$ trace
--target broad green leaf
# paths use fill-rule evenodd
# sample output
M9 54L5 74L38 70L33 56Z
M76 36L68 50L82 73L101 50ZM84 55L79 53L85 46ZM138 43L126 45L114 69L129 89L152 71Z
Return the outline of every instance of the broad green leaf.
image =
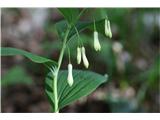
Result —
M2 77L1 85L4 86L12 85L19 84L32 84L33 83L32 79L21 66L14 66L14 67L7 71L7 73L3 76Z
M65 33L66 28L67 30L67 21L63 20L59 22L58 22L55 24L57 32L61 40L63 40Z
M15 48L7 47L1 47L1 56L8 56L21 55L26 57L32 61L36 63L43 63L49 65L56 65L58 64L54 61L50 59L48 59L44 57L39 56L26 51Z
M76 22L80 17L81 16L85 9L82 9L80 13L80 10L76 8L60 8L58 9L60 12L68 22L70 24L75 24Z
M73 70L73 75L74 83L72 87L69 86L67 82L67 76L68 72L67 70L63 70L59 72L58 79L58 92L59 104L59 108L63 108L65 106L82 97L85 96L89 95L92 92L101 84L107 81L107 78L99 74L89 71ZM54 107L54 99L52 83L53 83L53 77L50 72L48 74L45 81L45 90L48 97L53 107Z
M61 8L57 9L59 10L62 15L63 15L66 20L64 20L65 22L64 24L62 20L63 25L62 23L61 25L61 22L57 23L56 25L58 33L61 39L63 39L64 33L65 35L65 30L66 30L68 26L68 22L73 28L74 26L72 25L75 25L81 16L86 10L86 8L85 8L80 11L79 9L75 8Z
M75 24L76 27L79 32L81 32L85 30L85 29L89 29L93 31L94 31L94 22L92 21L79 21L81 22L77 22L77 24ZM67 22L65 21L61 21L56 24L56 28L58 33L61 38L62 39L64 35L64 33L67 28ZM96 21L95 22L96 26L96 30L100 33L104 35L105 35L105 19L100 20ZM74 27L73 27L70 32L68 38L69 39L71 39L75 34L76 36L76 31Z
M79 10L76 8L60 8L57 10L59 10L66 20L70 23L74 23L76 19L79 14Z

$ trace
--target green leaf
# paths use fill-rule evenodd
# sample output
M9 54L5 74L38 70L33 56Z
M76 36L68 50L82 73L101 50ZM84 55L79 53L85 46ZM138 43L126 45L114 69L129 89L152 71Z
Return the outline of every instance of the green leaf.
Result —
M60 8L57 10L59 10L62 15L63 15L66 20L62 21L62 23L60 22L56 23L56 27L59 35L61 39L63 39L65 32L66 28L67 30L68 24L69 23L73 28L74 26L72 25L75 25L78 20L81 16L87 9L85 8L80 11L79 9L75 8Z
M68 72L67 70L63 70L59 72L58 79L58 93L59 105L59 109L64 107L65 106L82 97L85 96L89 95L92 92L101 84L107 81L107 78L99 74L89 71L73 70L73 75L74 83L72 87L69 86L67 82L67 76ZM48 73L48 74L45 81L45 91L53 107L54 107L54 102L53 89L52 85L53 79L53 77L51 73Z
M32 61L36 63L43 63L47 65L56 65L58 64L54 61L50 59L48 59L44 57L39 56L26 51L15 48L7 47L1 47L1 56L8 56L21 55L26 57Z
M26 72L23 67L19 66L15 66L8 71L7 72L3 77L2 75L2 81L1 82L2 86L5 86L19 84L32 84L33 83L32 79Z
M85 30L85 29L89 29L93 31L94 31L94 22L92 21L80 21L79 23L78 21L76 25L75 25L78 31L81 32ZM63 38L65 30L67 29L67 22L65 21L61 21L57 23L56 26L57 31L61 39ZM96 29L97 31L105 36L105 19L100 19L102 20L95 21L96 27ZM75 34L76 36L76 31L74 27L73 27L70 32L68 38L69 39L71 39Z
M79 14L79 9L75 8L60 8L58 9L64 17L68 22L69 24L73 24L78 20L79 16L80 12Z

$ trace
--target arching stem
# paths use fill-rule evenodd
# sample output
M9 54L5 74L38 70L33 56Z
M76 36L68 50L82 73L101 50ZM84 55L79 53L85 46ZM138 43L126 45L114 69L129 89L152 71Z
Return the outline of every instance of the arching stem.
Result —
M57 82L58 74L61 66L64 54L64 53L66 46L67 38L69 34L71 28L69 25L68 27L65 34L62 47L58 61L58 66L55 73L54 78L53 85L51 86L55 89L53 90L54 100L54 112L57 113L59 112L59 108L58 103L59 102L58 99Z

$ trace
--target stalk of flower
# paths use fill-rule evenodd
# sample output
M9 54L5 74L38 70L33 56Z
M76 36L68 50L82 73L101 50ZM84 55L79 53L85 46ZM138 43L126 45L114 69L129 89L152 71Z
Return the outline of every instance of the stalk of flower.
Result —
M98 38L98 32L96 31L94 31L94 47L96 51L100 51L101 50L101 46Z
M85 67L88 68L89 67L89 63L86 56L85 52L85 48L83 47L81 48L82 52L82 56L83 62Z
M77 64L80 64L81 62L81 48L77 47Z
M72 64L69 63L68 66L68 74L67 81L70 87L72 86L74 81L73 81L72 68Z

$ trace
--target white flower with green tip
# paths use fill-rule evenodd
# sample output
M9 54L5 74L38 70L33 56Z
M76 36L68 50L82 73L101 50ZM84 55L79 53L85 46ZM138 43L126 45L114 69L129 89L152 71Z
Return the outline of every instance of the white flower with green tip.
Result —
M72 86L74 81L73 81L72 68L72 64L68 64L68 74L67 81L70 87Z
M94 31L94 47L96 51L100 51L101 50L101 46L98 38L98 32L96 31Z
M77 64L80 64L81 62L81 48L77 47Z
M84 47L81 48L82 52L82 56L83 62L85 67L88 68L89 67L89 63L86 56L85 49Z

